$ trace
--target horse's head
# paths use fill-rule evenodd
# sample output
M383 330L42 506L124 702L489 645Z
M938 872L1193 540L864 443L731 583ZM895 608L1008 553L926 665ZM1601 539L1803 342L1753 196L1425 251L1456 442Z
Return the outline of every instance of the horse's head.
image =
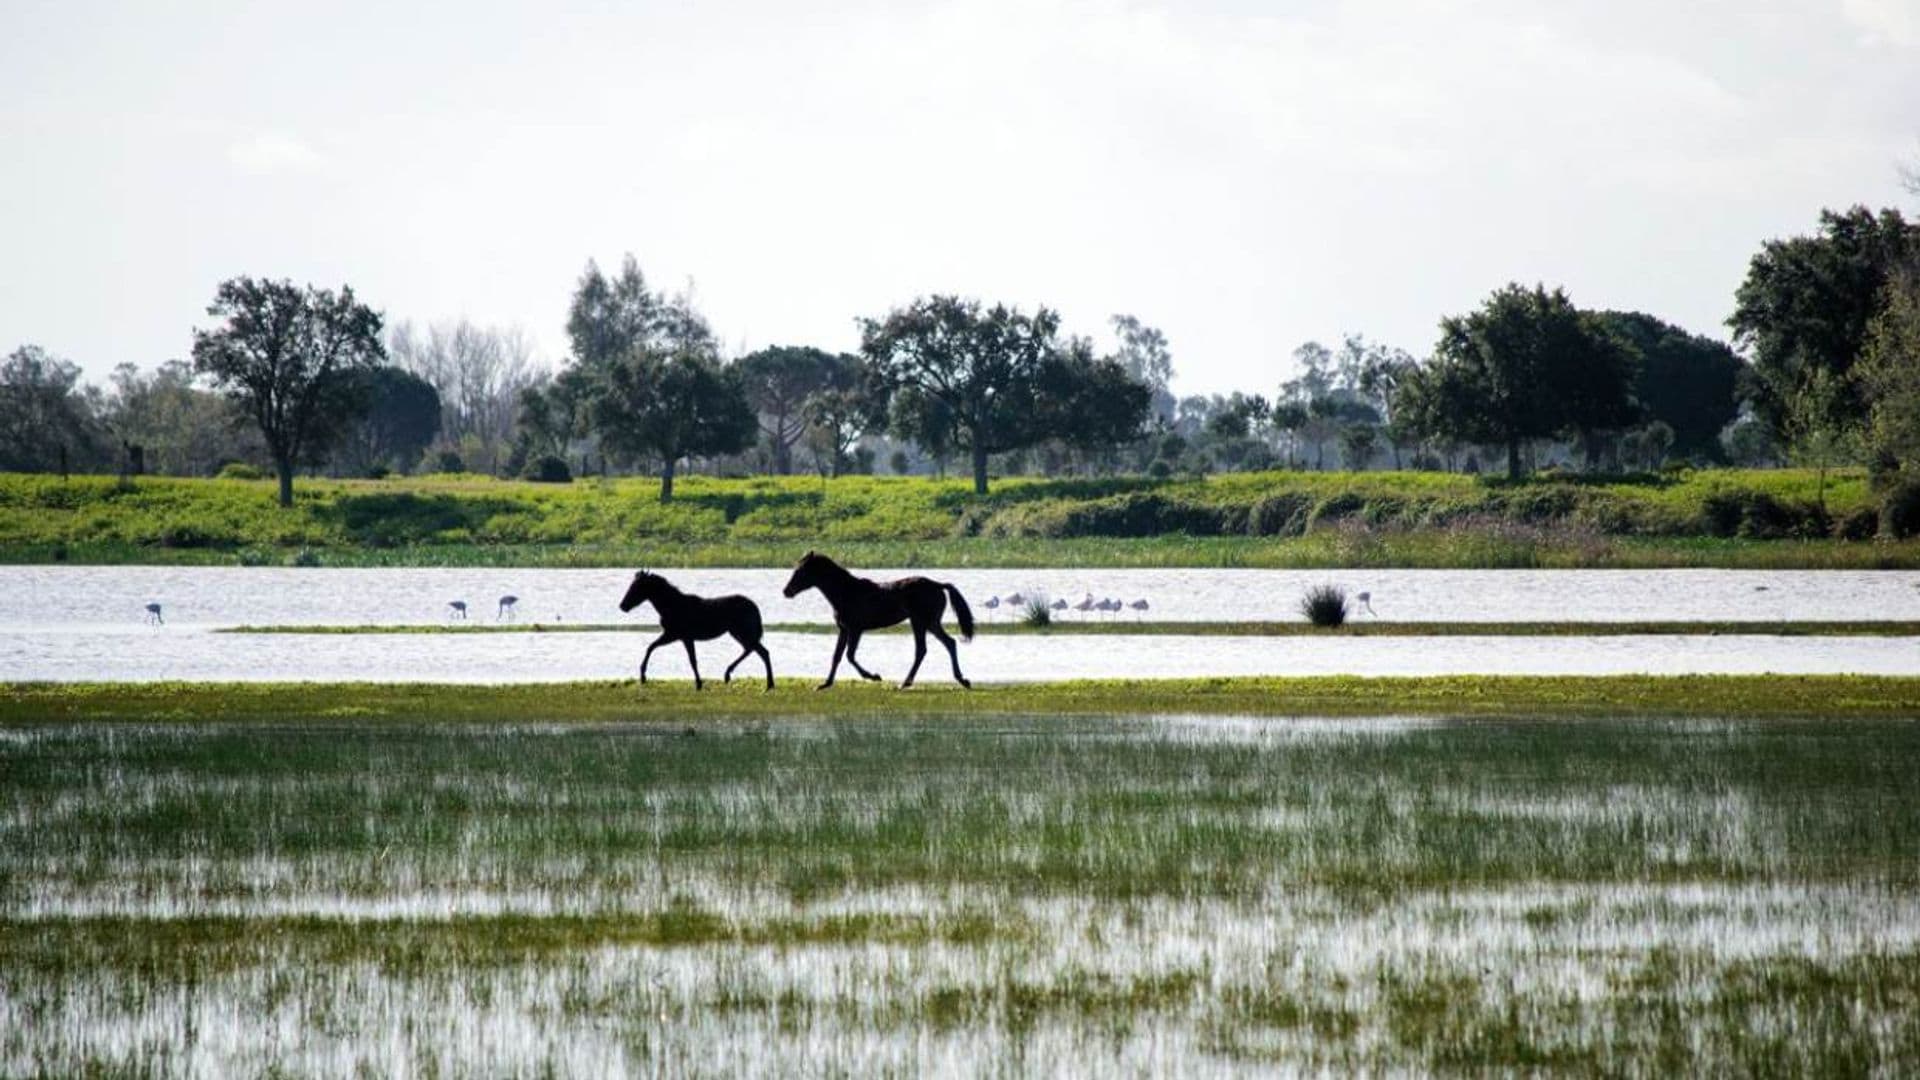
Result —
M622 612L630 612L638 606L647 602L654 597L659 577L642 569L636 573L629 588L620 602L619 607Z
M821 572L826 565L831 565L829 559L810 550L797 564L783 590L784 596L790 599L795 597L800 593L819 584Z

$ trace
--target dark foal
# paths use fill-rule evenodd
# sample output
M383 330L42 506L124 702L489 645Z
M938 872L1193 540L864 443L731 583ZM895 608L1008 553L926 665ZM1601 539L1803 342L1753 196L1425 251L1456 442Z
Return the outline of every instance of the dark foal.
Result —
M923 577L912 577L881 583L856 576L824 556L810 551L797 565L783 592L789 599L810 588L818 588L832 607L839 632L829 673L820 690L832 686L843 654L860 677L875 681L881 677L864 669L857 661L856 651L863 632L910 621L915 641L915 658L901 688L911 687L927 651L926 637L929 632L945 645L952 661L954 679L964 687L971 685L961 672L955 642L940 625L950 598L962 637L970 641L974 635L974 619L967 603L955 586Z
M775 687L769 653L761 643L764 629L759 609L750 599L739 595L704 598L683 593L661 576L643 570L635 574L632 584L618 606L625 613L644 603L652 603L658 612L662 634L648 646L640 667L640 682L645 685L648 660L656 648L675 641L683 642L693 671L697 690L703 686L697 664L695 642L731 635L744 650L726 669L724 679L729 682L736 666L757 652L766 668L766 689Z

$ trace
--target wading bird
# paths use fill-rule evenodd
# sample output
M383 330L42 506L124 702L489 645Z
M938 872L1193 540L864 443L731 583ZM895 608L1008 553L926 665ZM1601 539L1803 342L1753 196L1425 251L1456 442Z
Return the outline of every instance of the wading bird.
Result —
M497 615L497 619L509 619L514 615L515 606L518 602L518 596L509 594L499 597Z
M449 618L465 620L468 616L468 605L463 599L448 602Z
M983 602L983 608L990 612L996 611L1001 605L1001 601L999 597L995 596L991 596Z
M1145 612L1149 610L1150 606L1148 601L1143 597L1132 602L1127 606L1137 613L1136 618L1142 617Z
M1377 613L1373 609L1370 602L1370 592L1363 591L1356 594L1355 598L1358 604L1365 610L1367 614L1377 617Z
M143 606L147 614L145 622L157 625L165 623L162 614L162 605L157 602L149 602Z

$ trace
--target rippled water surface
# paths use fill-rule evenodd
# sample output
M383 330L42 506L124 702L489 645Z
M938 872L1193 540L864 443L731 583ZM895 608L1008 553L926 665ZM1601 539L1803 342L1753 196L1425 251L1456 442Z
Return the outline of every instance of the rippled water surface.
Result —
M1920 884L1914 722L1526 721L1099 717L859 721L567 726L25 725L0 730L0 1075L681 1075L1465 1073L1912 1075L1920 1065Z

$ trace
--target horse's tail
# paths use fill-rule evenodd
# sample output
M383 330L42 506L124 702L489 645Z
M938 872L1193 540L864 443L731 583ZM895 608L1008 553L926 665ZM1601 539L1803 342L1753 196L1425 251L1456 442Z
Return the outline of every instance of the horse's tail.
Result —
M942 583L954 609L958 625L963 639L971 641L975 633L975 623L971 609L958 589L950 583Z

